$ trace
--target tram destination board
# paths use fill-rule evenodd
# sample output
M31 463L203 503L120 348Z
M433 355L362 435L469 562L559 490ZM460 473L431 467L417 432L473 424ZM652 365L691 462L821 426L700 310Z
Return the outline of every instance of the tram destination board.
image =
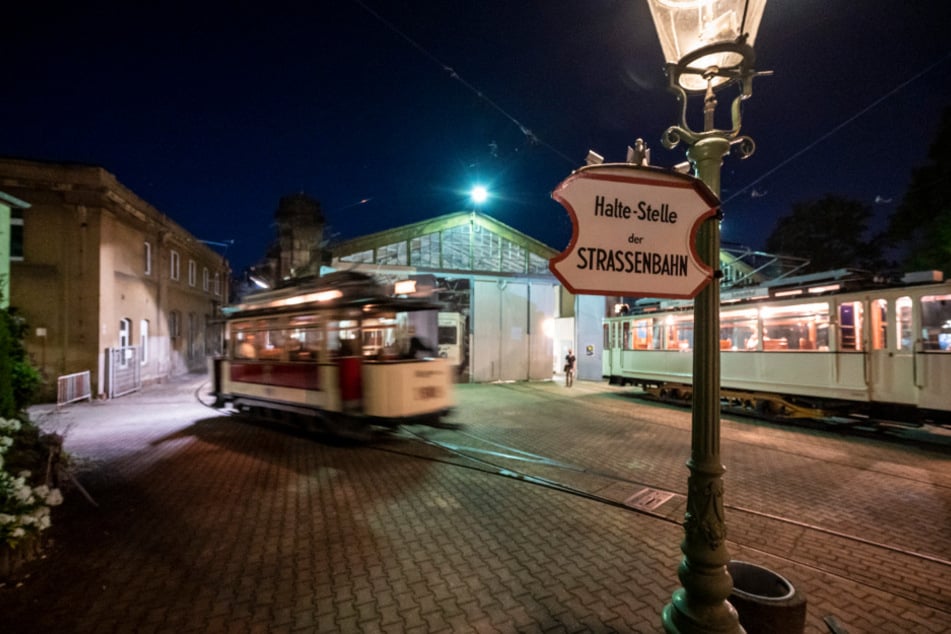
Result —
M662 169L624 164L600 164L580 168L557 186L551 196L565 207L573 223L572 238L566 250L550 260L549 269L574 294L617 295L639 297L692 298L712 279L712 268L699 259L695 245L695 235L702 222L715 215L719 204L717 197L699 180L690 176Z

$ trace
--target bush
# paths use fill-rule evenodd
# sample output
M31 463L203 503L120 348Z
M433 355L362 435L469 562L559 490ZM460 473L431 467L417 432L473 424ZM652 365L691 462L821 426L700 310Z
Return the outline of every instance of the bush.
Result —
M28 470L20 470L13 476L19 462L44 464L42 458L30 454L32 441L42 444L38 431L34 426L15 419L0 418L0 542L15 548L22 539L38 534L50 526L50 508L63 502L59 489L50 487ZM7 453L12 460L7 464Z
M29 364L26 351L22 343L27 327L26 320L16 314L14 309L2 309L0 313L0 417L9 418L15 417L30 404L42 383L42 378L39 372Z

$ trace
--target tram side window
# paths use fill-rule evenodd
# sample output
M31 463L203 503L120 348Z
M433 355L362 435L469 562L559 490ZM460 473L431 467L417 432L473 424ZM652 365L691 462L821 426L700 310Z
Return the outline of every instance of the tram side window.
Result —
M921 312L923 351L951 352L951 294L936 296L925 296L921 298Z
M685 351L692 349L694 344L694 324L692 318L688 317L668 317L666 324L666 340L665 349Z
M829 305L822 302L773 307L762 311L762 349L767 351L782 350L809 351L828 350L828 339Z
M884 299L877 299L871 301L870 308L870 326L871 348L874 350L880 350L887 349L888 345L887 329L888 315L888 302Z
M912 299L906 295L897 299L895 303L895 308L898 336L898 349L902 351L911 351L914 343L914 336L912 322Z
M627 350L635 349L631 335L631 323L628 321L624 321L622 324L622 337L621 348Z
M663 320L656 318L653 321L653 344L652 348L659 350L663 348L664 336L664 325Z
M720 350L758 350L757 323L757 309L748 309L740 311L725 312L721 315L720 330Z
M290 331L286 341L286 346L289 360L294 361L313 361L318 359L322 350L323 334L319 329L313 328L306 328L304 329L294 329Z
M361 354L361 346L358 339L359 333L358 322L354 320L340 320L328 322L328 347L334 353L340 356L356 356Z
M848 302L839 305L839 349L857 351L862 350L862 342L861 338L863 315L862 305L858 302Z
M238 331L234 336L232 349L234 358L239 359L255 359L259 358L259 351L265 338L266 333L258 331Z
M640 350L653 348L652 342L653 338L653 334L650 319L639 319L634 322L633 335L633 349L638 349Z

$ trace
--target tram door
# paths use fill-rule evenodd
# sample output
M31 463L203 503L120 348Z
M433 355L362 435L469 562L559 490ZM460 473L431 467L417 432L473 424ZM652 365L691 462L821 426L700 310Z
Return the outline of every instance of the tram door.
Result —
M914 343L911 322L912 301L910 297L888 298L878 297L869 300L867 308L867 341L868 375L870 398L875 401L888 403L915 404L917 399L914 371Z

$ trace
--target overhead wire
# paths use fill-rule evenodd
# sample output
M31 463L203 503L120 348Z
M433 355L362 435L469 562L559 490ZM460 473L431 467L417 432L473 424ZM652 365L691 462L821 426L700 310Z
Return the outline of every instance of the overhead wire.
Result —
M813 148L879 105L951 58L951 51L941 59L933 63L884 94L867 106L807 145L798 151L787 157L775 166L725 199L721 204L725 204L742 194Z
M481 90L466 80L452 67L445 63L391 22L361 0L353 0L353 2L406 42L421 54L439 67L448 74L449 78L455 80L489 106L515 125L530 144L544 147L573 166L577 165L578 161L572 159L556 148L536 135L533 131L489 97Z

